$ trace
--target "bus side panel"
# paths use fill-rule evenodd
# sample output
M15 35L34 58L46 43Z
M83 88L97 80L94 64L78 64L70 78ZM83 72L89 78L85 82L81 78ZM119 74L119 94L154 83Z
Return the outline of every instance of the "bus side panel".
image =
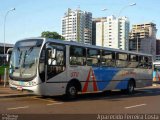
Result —
M108 86L112 81L114 77L119 71L119 69L113 68L102 67L99 69L94 68L93 67L94 71L98 85L99 91L101 91L106 90L106 86ZM110 89L113 88L112 86Z
M81 84L83 94L85 92L93 92L93 77L92 73L91 68L90 66L70 66L69 68L68 66L67 75L68 82L71 80L78 80Z
M152 69L135 69L136 73L137 73L136 80L136 87L139 88L143 87L152 86Z
M108 68L106 67L96 68L97 67L93 68L99 91L109 90L118 89L126 89L128 85L128 83L130 79L134 79L136 83L136 87L142 87L151 86L152 84L152 70L150 69L137 69L127 68L129 69L121 68Z
M128 69L122 68L99 67L81 66L72 66L74 67L69 67L67 71L67 81L65 82L75 79L80 81L82 88L82 93L88 92L92 92L108 90L121 89L126 89L128 84L128 82L131 78L135 80L136 84L136 87L143 87L152 85L152 71L148 69L144 70L145 69L126 68Z
M105 68L105 71L102 76L104 77L102 78L104 82L110 81L108 83L108 85L107 83L104 89L101 90L107 90L122 89L126 89L128 84L128 80L129 82L130 78L134 78L134 74L132 69L128 69L116 68ZM110 77L107 77L108 76Z
M67 81L66 77L67 71L65 71L61 73L50 79L45 82L45 95L53 96L54 95L60 95L65 94L65 87L68 81Z
M134 70L132 69L128 70L117 68L101 67L92 67L94 68L90 68L89 72L88 70L85 71L84 69L83 72L86 73L88 72L88 75L85 74L84 77L87 77L83 79L86 79L85 84L82 84L82 92L86 92L101 91L109 90L120 89L126 89L128 84L128 80L129 82L130 78L133 78L134 76L134 75L132 71Z

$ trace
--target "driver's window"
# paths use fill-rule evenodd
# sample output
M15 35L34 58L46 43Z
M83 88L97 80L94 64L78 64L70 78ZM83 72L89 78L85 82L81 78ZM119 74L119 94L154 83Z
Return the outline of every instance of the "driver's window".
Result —
M47 66L47 79L49 79L61 73L65 70L65 46L60 44L52 44L54 43L47 45L47 62L46 60Z

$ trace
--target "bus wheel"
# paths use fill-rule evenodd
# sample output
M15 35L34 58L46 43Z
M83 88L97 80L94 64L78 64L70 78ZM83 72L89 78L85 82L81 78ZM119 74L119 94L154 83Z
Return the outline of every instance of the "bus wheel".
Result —
M78 90L76 86L74 84L70 83L71 84L68 84L66 91L66 95L67 99L75 99L77 96Z
M128 82L127 91L128 94L133 94L134 93L135 85L133 80L131 80Z

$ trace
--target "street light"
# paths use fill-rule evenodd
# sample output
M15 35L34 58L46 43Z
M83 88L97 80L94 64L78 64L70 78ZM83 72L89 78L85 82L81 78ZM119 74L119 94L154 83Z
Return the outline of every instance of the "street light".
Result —
M101 11L105 11L109 9L106 8L102 8L104 9L101 9Z
M125 9L129 7L137 5L135 4L137 3L132 3L130 4L125 6L119 11L118 18L120 16L121 12Z
M4 67L5 65L5 28L6 20L7 16L10 12L15 10L15 8L11 8L13 9L8 10L5 15L4 22ZM4 88L6 85L6 80L7 74L6 76L7 70L5 66L4 73Z
M15 8L10 9L9 11L6 12L6 14L5 14L5 18L4 18L4 56L5 56L5 25L6 25L6 19L8 14L10 13L10 12L15 10ZM5 60L4 61L5 61ZM5 63L5 62L4 62Z

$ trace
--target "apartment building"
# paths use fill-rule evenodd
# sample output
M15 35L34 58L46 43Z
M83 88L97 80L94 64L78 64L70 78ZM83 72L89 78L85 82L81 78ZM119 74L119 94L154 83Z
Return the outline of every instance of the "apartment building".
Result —
M72 10L69 8L68 7L68 11L67 11L62 19L62 35L65 39L66 40L71 41L69 40L75 41L86 44L92 44L92 13L84 11L78 9L76 10Z
M109 17L98 19L93 20L96 22L96 45L106 47L120 49L124 50L128 50L129 31L129 26L130 24L128 18L124 17L117 18L114 16L109 16Z
M159 61L160 61L160 39L157 39L156 42L156 60Z
M129 50L139 52L151 54L155 57L154 58L155 60L156 52L156 32L157 34L156 24L155 24L151 22L148 23L138 24L133 25L130 34L129 46Z

